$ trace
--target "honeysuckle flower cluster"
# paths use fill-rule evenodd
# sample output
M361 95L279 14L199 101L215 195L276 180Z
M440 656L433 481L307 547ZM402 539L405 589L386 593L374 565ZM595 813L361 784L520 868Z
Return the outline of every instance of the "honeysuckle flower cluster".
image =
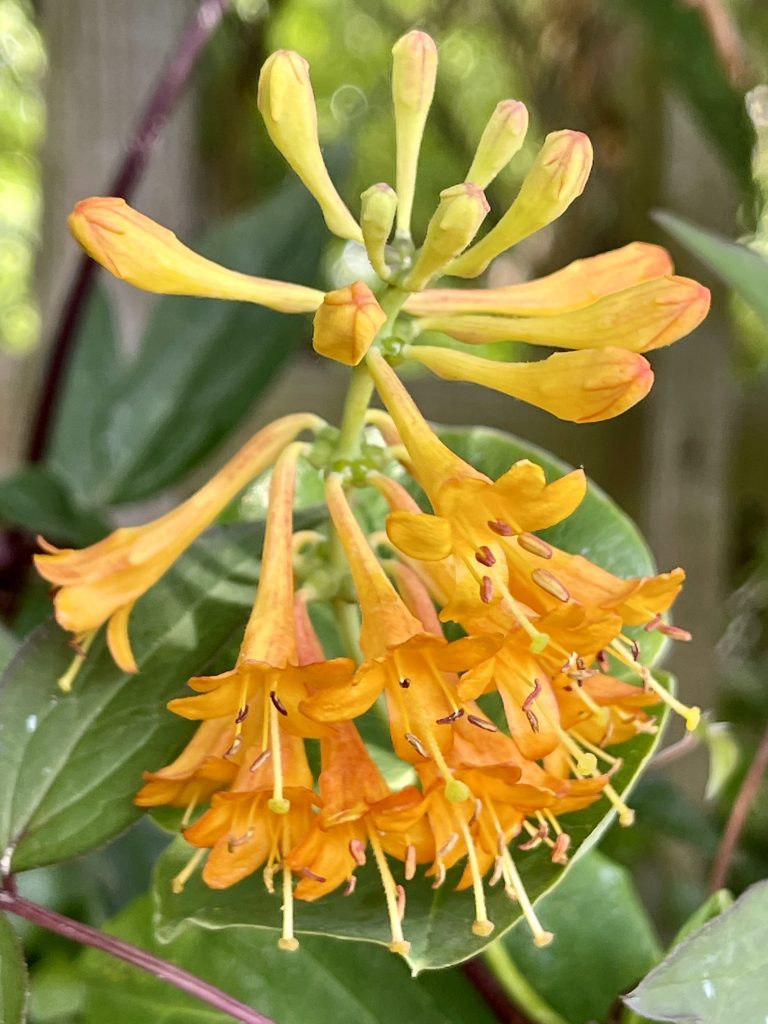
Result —
M459 864L457 888L473 890L476 935L491 934L485 886L499 883L520 905L538 946L550 942L519 877L517 860L533 847L547 847L554 864L567 863L570 839L563 815L606 799L626 825L633 817L610 781L621 762L608 748L656 727L647 709L665 700L695 728L699 710L681 705L658 683L626 629L637 625L683 640L689 635L664 620L685 579L682 570L624 580L541 539L540 532L568 518L584 498L587 480L580 469L548 482L540 466L524 459L493 481L446 447L422 416L395 370L412 361L444 378L480 383L577 423L612 418L639 401L652 386L653 374L643 353L681 338L707 314L708 290L675 274L666 251L642 242L575 263L541 280L492 289L429 288L440 276L478 277L497 255L558 218L583 191L592 163L591 143L580 131L548 134L511 207L475 242L489 208L483 190L523 145L529 120L523 103L506 99L492 112L464 181L443 190L419 248L410 227L421 139L435 84L438 51L429 35L412 31L394 45L392 85L396 131L395 184L377 183L362 194L359 222L340 198L322 160L308 66L299 54L279 50L262 68L257 101L270 137L316 200L332 233L365 247L378 287L359 280L330 292L254 277L213 264L118 198L93 197L76 204L69 226L87 252L113 274L144 290L253 302L286 313L313 313L315 352L354 368L340 430L311 413L283 416L256 434L205 486L177 508L149 524L121 529L85 550L59 550L44 541L37 569L56 586L55 616L82 649L61 685L71 688L81 658L102 624L115 662L128 673L139 670L128 635L131 608L248 483L272 470L260 581L237 661L229 672L189 680L194 695L172 699L169 711L201 724L175 762L146 773L138 805L183 807L182 832L196 852L173 884L179 889L200 865L207 885L224 889L261 870L268 890L280 889L283 949L295 949L294 901L315 900L342 886L353 899L357 870L370 856L378 869L393 951L407 953L407 887L421 870L437 889ZM354 722L384 700L393 750L417 781L393 792ZM292 524L297 466L305 458L324 474L327 529L297 532ZM422 332L438 332L471 344L517 340L566 350L533 362L500 362L419 339ZM318 600L333 605L348 656L328 659L312 625L311 610ZM362 487L375 488L390 507L385 530L368 534L355 510ZM493 691L501 696L504 722L493 720L478 701ZM322 771L314 779L304 744L319 740ZM427 495L429 512L415 502L408 477ZM374 450L363 439L374 428L383 444ZM368 409L375 389L385 409Z

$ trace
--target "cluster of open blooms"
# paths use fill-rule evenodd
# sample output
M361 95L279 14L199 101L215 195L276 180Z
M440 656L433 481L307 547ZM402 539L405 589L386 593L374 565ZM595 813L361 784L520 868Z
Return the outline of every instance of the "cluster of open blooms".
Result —
M664 700L695 726L699 711L677 703L643 665L625 627L640 626L686 640L688 634L663 619L684 581L680 568L655 577L620 579L537 535L571 515L586 494L580 469L549 483L538 465L518 461L495 482L447 449L423 418L393 368L411 360L446 378L476 381L578 422L611 418L644 397L653 380L644 352L676 340L696 326L706 313L709 293L696 282L676 276L664 250L640 243L575 263L542 280L491 289L424 289L437 276L477 277L500 252L556 219L583 190L591 165L591 143L580 132L562 131L547 136L511 207L477 243L472 241L489 209L482 191L524 143L528 114L521 103L507 99L493 111L465 181L443 191L419 250L411 242L410 223L420 142L435 83L436 47L427 35L412 31L394 46L393 92L396 127L396 189L378 183L364 193L359 224L336 192L322 160L307 62L284 50L270 57L261 74L258 102L271 138L318 201L331 232L363 245L381 282L375 293L363 280L331 292L243 275L212 263L183 246L173 234L115 198L90 198L77 205L69 223L78 240L107 270L145 290L256 302L287 313L313 313L316 352L356 368L340 433L312 413L284 416L256 434L205 486L177 508L149 524L122 529L83 551L47 548L36 560L40 573L56 586L55 615L84 651L104 622L114 660L126 671L137 671L127 623L138 600L248 483L272 467L260 583L237 662L229 672L189 680L195 694L170 701L171 712L202 724L174 763L146 774L138 805L184 807L183 836L198 851L174 883L179 889L204 858L202 877L211 888L227 888L260 869L271 892L281 872L282 948L295 949L294 900L315 900L341 886L353 893L357 868L372 856L380 875L394 952L407 953L406 886L421 867L438 888L452 867L463 864L457 887L473 889L476 935L491 933L484 886L500 883L521 908L539 946L551 939L538 920L515 866L518 852L545 846L556 865L568 861L570 838L561 816L604 798L627 825L633 816L610 782L621 762L605 748L656 728L647 708ZM310 622L311 603L330 594L321 592L295 568L330 547L340 589L330 596L360 648L356 656L327 659ZM297 461L319 451L324 444L328 532L294 532L293 513ZM392 792L353 723L382 698L395 754L414 769L418 784ZM417 340L424 329L475 344L512 339L568 349L538 361L507 364ZM359 484L375 487L390 506L385 534L367 535L353 509ZM377 465L360 456L362 424L375 424L387 448ZM397 476L381 470L398 461L426 495L432 512L423 511ZM491 691L502 696L506 730L490 719L477 701ZM323 769L315 781L305 753L306 738L319 740ZM374 387L387 409L364 412ZM446 639L444 622L459 624L460 639Z

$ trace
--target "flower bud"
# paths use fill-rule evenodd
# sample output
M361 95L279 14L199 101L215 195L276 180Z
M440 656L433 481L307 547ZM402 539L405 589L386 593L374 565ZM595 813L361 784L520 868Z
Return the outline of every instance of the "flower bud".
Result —
M366 353L387 318L369 287L361 280L350 285L327 293L314 318L313 347L318 354L350 366L357 365Z
M426 119L434 93L437 65L437 50L433 39L424 32L412 31L399 39L392 49L393 62L392 92L395 117L397 159L396 168L396 189L399 202L397 214L397 232L405 236L409 235L419 152Z
M397 195L387 183L376 183L361 194L361 224L364 242L369 260L376 273L385 281L390 277L390 271L385 260L385 246L390 236L397 208Z
M263 65L259 79L257 103L272 141L319 204L329 230L341 237L358 241L362 240L360 229L333 185L322 157L318 136L316 105L309 74L309 65L302 56L292 51L281 50L272 54Z
M309 287L251 276L224 268L189 249L169 230L129 206L124 199L115 197L91 197L77 203L68 219L70 229L75 238L90 256L117 277L141 289L166 294L189 295L251 302L284 312L313 312L322 302L323 293Z
M465 179L484 189L510 161L522 147L527 132L529 119L527 108L519 101L509 99L500 102L495 109L483 132L471 166Z
M587 136L580 132L566 130L548 134L512 206L493 229L478 243L452 263L448 269L449 273L464 277L474 277L483 272L495 257L559 217L583 191L592 166L592 146Z
M489 210L483 191L472 183L463 183L441 191L438 207L429 223L424 243L413 268L405 279L404 288L415 292L425 287L434 275L440 271L472 241Z

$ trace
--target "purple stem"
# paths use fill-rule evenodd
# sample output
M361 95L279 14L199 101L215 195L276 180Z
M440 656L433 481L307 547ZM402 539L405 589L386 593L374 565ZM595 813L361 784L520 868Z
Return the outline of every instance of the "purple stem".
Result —
M243 1024L274 1024L273 1021L187 971L144 950L82 923L73 920L5 890L0 893L0 908L12 913L82 945L93 947L142 969L192 995Z
M185 89L202 51L233 0L202 0L195 15L183 31L140 118L124 158L106 191L108 195L129 198L142 176L154 144ZM60 386L74 350L77 333L94 282L97 265L87 255L83 255L67 292L52 341L50 354L32 428L27 454L28 460L34 463L42 460L50 437Z

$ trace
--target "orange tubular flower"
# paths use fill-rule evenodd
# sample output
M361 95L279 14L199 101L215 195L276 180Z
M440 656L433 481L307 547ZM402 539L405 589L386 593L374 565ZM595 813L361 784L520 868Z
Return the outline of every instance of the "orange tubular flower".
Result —
M261 430L205 485L176 509L145 525L118 529L102 541L81 550L58 549L44 541L39 541L48 553L34 557L39 573L58 588L54 602L57 622L82 639L106 622L109 648L117 664L126 672L138 671L131 648L128 633L128 620L136 600L151 587L247 484L275 461L281 451L303 430L320 430L324 421L311 414L294 414L278 420Z

